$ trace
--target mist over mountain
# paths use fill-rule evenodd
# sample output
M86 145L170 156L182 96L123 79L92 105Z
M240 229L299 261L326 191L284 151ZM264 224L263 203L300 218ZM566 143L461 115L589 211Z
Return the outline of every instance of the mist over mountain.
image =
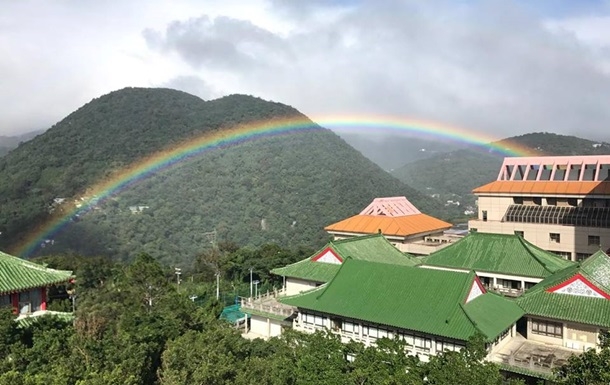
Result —
M20 135L10 136L0 136L0 156L7 154L10 150L14 149L22 143L27 141L43 133L45 130L34 130Z
M340 132L337 134L350 145L359 151L365 156L377 164L385 170L391 171L407 164L418 160L432 157L436 155L466 147L465 144L435 139L437 140L419 138L415 135L393 135L381 134L373 132L365 133L358 133Z
M323 226L358 212L375 197L405 195L423 211L443 217L445 212L439 204L394 178L362 155L331 131L312 124L311 128L287 135L261 138L210 151L163 171L96 205L85 214L71 218L69 225L38 249L37 253L77 253L87 255L107 255L124 260L143 250L168 263L186 263L210 244L207 233L215 231L218 241L228 241L243 245L260 245L269 241L292 246L319 246L328 239ZM128 88L97 98L66 117L47 131L15 149L0 160L0 248L9 249L29 237L35 228L57 216L68 215L80 198L92 193L88 188L101 180L110 180L128 165L165 148L206 133L215 132L240 124L274 118L305 117L292 107L245 95L234 95L207 102L186 93L167 89L144 89Z

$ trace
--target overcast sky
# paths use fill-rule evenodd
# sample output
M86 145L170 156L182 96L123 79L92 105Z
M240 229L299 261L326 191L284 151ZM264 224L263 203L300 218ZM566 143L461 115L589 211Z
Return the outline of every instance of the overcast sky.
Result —
M490 1L278 0L166 1L144 0L91 1L60 1L0 0L0 136L47 128L95 97L128 86L177 88L210 99L233 93L245 93L291 105L310 116L350 113L384 115L430 120L505 137L523 133L544 131L610 140L610 3L603 1L541 0Z

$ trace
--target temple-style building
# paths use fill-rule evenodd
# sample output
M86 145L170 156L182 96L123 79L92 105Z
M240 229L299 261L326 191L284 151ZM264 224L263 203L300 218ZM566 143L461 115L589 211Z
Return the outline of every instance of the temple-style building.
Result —
M523 316L523 310L513 301L502 296L485 290L480 281L474 273L419 268L348 259L342 265L339 271L331 281L320 287L301 294L280 298L280 302L290 305L299 310L293 322L293 328L304 332L313 332L318 329L326 328L340 336L344 342L355 341L369 345L384 337L404 339L408 346L408 353L418 355L423 361L443 350L458 350L464 347L469 338L480 332L488 342L488 351L492 353L497 350L516 333L516 322Z
M610 246L610 155L603 156L573 156L505 158L496 180L472 191L478 198L478 217L468 223L470 230L487 233L506 234L518 234L535 245L571 260L583 260L600 249L607 250Z
M19 318L32 315L39 315L45 313L47 309L47 289L55 285L68 283L74 278L71 271L56 270L0 252L0 305L12 307Z
M427 255L445 246L460 237L444 233L452 227L452 224L422 213L410 202L404 197L397 197L376 198L363 210L358 214L325 227L325 230L337 240L379 233L383 234L390 242L400 250L415 255Z
M384 263L395 265L414 266L418 265L421 261L400 251L395 247L381 234L376 234L358 237L331 241L321 249L308 258L284 267L271 270L272 274L284 277L284 289L286 295L296 294L316 287L331 280L339 270L346 258Z
M443 249L438 251L423 259L421 267L466 272L474 270L486 289L498 292L510 296L518 296L552 274L575 264L574 262L566 260L555 254L541 249L517 235L489 234L475 232Z

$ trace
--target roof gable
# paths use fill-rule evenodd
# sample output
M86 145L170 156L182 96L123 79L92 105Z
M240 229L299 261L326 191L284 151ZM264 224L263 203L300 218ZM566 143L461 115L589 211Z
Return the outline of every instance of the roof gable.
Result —
M313 262L319 262L335 264L341 264L344 260L336 254L331 247L326 247L325 249L316 256L312 257L311 260Z
M607 273L610 265L610 259L604 252L600 251L581 263L557 272L543 280L516 300L519 305L529 314L605 327L610 327L610 305Z
M475 276L471 285L471 287L466 298L465 303L468 303L478 297L486 293L486 291L480 281L478 277Z
M553 273L574 265L574 262L566 260L554 254L541 249L528 242L521 237L516 235L490 234L475 232L454 243L433 253L425 259L424 265L495 273L542 278L549 276Z
M416 266L420 262L410 255L401 252L389 242L386 238L379 234L374 235L358 237L329 242L325 247L308 258L287 266L271 270L271 273L287 277L297 278L319 282L327 282L337 273L341 262L337 263L317 263L326 261L319 261L324 257L332 261L329 251L336 258L335 261L339 260L343 261L347 258L351 258L357 260L365 260L396 265Z
M553 293L571 295L589 297L610 299L610 295L601 290L579 273L576 273L573 277L566 281L551 288L547 289L548 292Z
M492 301L480 299L492 293L475 294L464 306L464 301L470 296L475 282L475 274L400 266L347 259L332 280L319 288L294 296L281 298L280 301L297 307L384 325L464 340L476 332L480 315L497 312L499 308L511 308L495 320L502 331L514 323L523 313L512 301L502 298ZM496 335L485 334L492 340ZM468 312L472 313L474 318L469 316ZM494 307L489 306L493 302Z

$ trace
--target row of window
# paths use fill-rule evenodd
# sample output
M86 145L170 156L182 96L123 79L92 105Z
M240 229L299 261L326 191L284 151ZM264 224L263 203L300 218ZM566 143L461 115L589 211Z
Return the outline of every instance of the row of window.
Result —
M545 206L510 205L504 216L503 221L508 222L551 224L592 227L601 227L610 228L610 208L606 207L602 208L586 207L567 207Z
M540 335L548 336L558 338L563 338L563 324L557 322L547 321L532 319L532 333Z
M591 246L600 246L601 244L601 239L599 235L588 235L587 237L588 245ZM561 235L558 233L549 233L549 241L551 242L560 243L561 241ZM514 231L514 234L519 236L523 238L524 236L524 232L522 231ZM589 256L589 254L586 255Z

